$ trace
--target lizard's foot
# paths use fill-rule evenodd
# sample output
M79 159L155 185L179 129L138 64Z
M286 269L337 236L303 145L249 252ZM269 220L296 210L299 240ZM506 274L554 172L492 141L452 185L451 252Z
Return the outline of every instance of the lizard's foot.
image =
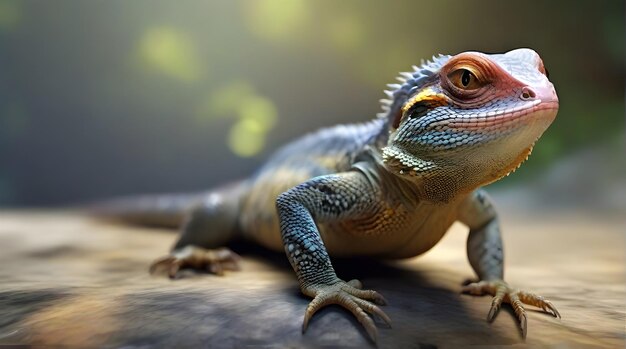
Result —
M520 321L520 325L523 338L526 338L527 330L527 319L525 310L523 304L532 305L543 309L543 311L549 313L555 317L561 317L554 305L549 301L540 296L532 293L510 288L506 282L502 280L497 280L493 281L483 281L471 283L463 287L462 292L480 296L486 294L494 296L491 307L487 317L488 322L493 321L503 301L511 304L515 313Z
M239 260L242 258L228 248L210 249L206 249L194 246L187 246L179 250L175 250L169 255L158 259L152 263L149 270L151 274L158 270L166 269L170 278L175 278L177 273L181 268L190 267L199 270L205 270L218 275L223 275L225 270L235 271L239 270Z
M386 300L378 292L370 290L362 290L362 285L360 281L355 279L347 282L341 280L331 285L316 285L303 288L303 293L314 298L308 306L305 312L302 330L303 334L306 330L310 319L318 310L328 305L335 304L339 305L350 311L365 328L371 340L376 342L377 338L377 331L375 323L367 314L368 313L377 315L391 328L391 319L375 304L382 305L386 305Z

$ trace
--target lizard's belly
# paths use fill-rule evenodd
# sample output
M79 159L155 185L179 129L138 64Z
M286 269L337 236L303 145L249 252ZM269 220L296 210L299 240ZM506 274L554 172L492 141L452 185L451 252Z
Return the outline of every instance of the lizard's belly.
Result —
M417 207L409 208L400 207L393 210L386 208L377 212L371 216L356 220L329 224L320 224L322 238L328 251L331 256L376 256L382 258L407 258L417 256L431 249L443 236L456 219L454 205L445 205L421 204Z
M368 256L384 258L407 258L419 255L431 249L443 236L456 218L456 209L458 202L443 204L436 204L425 202L406 204L398 204L396 200L390 202L381 199L375 209L361 217L329 222L316 222L326 249L331 256ZM310 170L295 171L291 168L285 169L279 167L270 173L259 177L244 202L239 221L244 237L272 250L284 251L275 204L277 196L292 187L307 180L311 175ZM283 179L277 183L276 178Z
M456 218L456 204L438 205L426 203L421 203L412 207L401 206L392 208L382 203L379 208L369 215L352 220L344 220L336 222L321 222L317 223L324 245L331 256L345 257L354 256L369 256L383 258L407 258L417 256L426 252L436 245L454 222ZM258 214L244 216L242 221L246 237L269 249L280 252L284 251L280 230L280 226L276 211L273 207L265 210L254 209L244 210L244 212L254 212ZM254 200L261 204L269 205L277 194L263 191L266 200Z

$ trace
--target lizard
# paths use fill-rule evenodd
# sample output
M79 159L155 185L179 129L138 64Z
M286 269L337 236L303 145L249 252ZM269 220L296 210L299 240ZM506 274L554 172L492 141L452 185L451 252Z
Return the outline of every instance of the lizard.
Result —
M463 286L462 293L493 296L487 320L492 322L503 303L510 303L518 319L522 338L527 336L527 319L524 304L536 306L560 319L560 314L550 301L536 294L512 288L504 279L504 260L499 220L491 200L482 187L506 176L520 166L529 156L535 143L556 117L559 104L557 95L540 56L533 49L521 48L497 55L471 51L453 55L438 55L398 77L398 83L388 85L387 98L381 100L382 111L372 120L357 124L333 126L304 136L282 147L250 178L210 192L189 196L148 198L138 205L118 206L117 216L128 221L167 226L181 225L181 234L170 254L156 260L150 267L151 273L163 269L174 279L181 268L193 268L223 275L225 271L238 270L240 257L225 246L233 240L244 239L275 251L284 251L297 277L301 292L312 299L305 311L302 328L304 334L312 316L320 309L331 304L342 306L351 312L364 327L372 341L376 343L378 330L372 317L378 316L391 327L391 320L380 307L387 302L379 292L365 289L359 280L346 281L336 274L330 257L363 256L386 259L398 259L419 256L435 246L455 221L468 225L467 257L479 280Z

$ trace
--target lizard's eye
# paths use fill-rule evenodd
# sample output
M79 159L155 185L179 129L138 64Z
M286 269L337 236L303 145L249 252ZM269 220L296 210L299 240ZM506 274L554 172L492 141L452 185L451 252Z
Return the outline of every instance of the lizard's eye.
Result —
M455 70L448 74L448 78L453 85L460 89L465 90L473 90L481 87L482 85L474 73L467 69L462 68Z
M461 82L464 87L467 87L471 81L472 75L468 70L463 70L463 72L461 78Z

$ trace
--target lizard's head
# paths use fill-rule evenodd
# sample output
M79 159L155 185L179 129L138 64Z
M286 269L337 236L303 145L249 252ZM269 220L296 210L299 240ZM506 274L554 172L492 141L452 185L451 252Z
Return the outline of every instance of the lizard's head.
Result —
M414 178L422 182L430 179L435 188L438 183L447 183L449 193L438 193L440 189L430 188L432 199L444 199L460 191L468 191L499 179L516 169L529 155L534 144L555 118L558 108L558 98L541 59L537 53L530 49L518 49L502 54L489 55L477 52L466 52L453 56L439 56L408 73L402 73L401 84L388 85L394 90L387 92L390 100L383 100L384 115L388 120L390 134L387 146L383 150L383 159L387 168L396 174L406 178Z

